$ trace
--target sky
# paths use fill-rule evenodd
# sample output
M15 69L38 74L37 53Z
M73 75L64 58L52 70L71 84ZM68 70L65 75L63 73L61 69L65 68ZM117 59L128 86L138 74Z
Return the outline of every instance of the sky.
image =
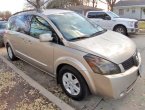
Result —
M26 1L27 0L0 0L0 11L10 11L12 14L18 12L18 11L22 11L24 9L24 5ZM99 3L98 6L98 8L101 8L106 9L107 8L106 5L102 4L104 3Z
M0 0L0 11L9 11L13 13L23 10L25 2L25 0Z

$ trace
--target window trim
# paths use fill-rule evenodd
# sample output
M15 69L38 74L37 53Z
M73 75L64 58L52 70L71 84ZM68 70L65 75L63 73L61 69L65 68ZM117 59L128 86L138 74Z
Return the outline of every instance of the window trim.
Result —
M47 20L42 16L35 14L34 14L30 16L32 16L32 18L30 24L29 36L30 36L35 39L39 39L37 38L36 38L30 35L31 28L33 17L39 17L46 21L49 25L50 26L52 30L51 31L55 32L56 36L57 34L57 39L60 41L56 43L62 45L64 45L63 41L62 40L59 36L59 35L51 24L51 23L48 22L48 20ZM54 41L53 43L55 43ZM50 19L50 21L51 21L51 20ZM55 25L54 24L54 26L55 26ZM56 28L57 28L57 27L56 26Z

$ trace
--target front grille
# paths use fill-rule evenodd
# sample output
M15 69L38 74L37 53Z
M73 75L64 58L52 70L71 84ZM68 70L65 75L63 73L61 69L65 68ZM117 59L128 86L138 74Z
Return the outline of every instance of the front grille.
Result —
M130 58L124 62L122 64L125 70L127 70L134 66L134 60L132 56L131 58Z
M137 54L134 55L130 58L122 63L123 68L126 70L127 70L134 66L138 66L139 64L139 60Z
M135 22L135 28L138 28L138 22Z

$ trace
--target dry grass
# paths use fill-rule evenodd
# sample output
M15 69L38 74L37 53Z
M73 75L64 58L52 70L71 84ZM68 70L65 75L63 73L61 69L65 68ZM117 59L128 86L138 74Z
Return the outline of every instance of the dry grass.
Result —
M139 25L138 23L139 29L145 29L145 21L139 21Z

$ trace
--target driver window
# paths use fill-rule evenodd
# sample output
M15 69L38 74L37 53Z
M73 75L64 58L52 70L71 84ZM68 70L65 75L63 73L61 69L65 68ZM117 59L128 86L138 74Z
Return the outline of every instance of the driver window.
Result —
M99 14L99 18L101 18L105 20L107 16L108 17L110 16L108 15L104 12L100 12Z
M48 23L47 21L42 18L38 16L33 16L31 23L30 35L35 38L39 39L39 35L47 33L52 30L52 29Z

